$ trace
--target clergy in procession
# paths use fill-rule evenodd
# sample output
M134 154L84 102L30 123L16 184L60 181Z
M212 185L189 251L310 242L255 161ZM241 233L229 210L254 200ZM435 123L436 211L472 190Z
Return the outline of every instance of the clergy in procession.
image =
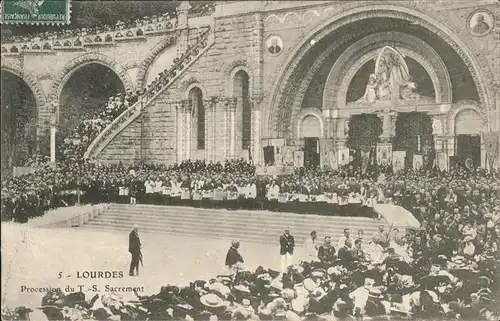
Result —
M310 234L310 236L306 238L306 240L304 244L304 261L308 262L317 261L318 257L318 249L319 247L317 243L317 232L313 230Z

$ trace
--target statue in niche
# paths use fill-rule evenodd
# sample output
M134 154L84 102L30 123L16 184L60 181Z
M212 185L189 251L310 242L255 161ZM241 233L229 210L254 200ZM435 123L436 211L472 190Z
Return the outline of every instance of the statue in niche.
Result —
M349 119L346 119L344 122L344 136L346 136L347 137L349 133L349 121L350 123Z
M416 84L412 82L408 67L403 55L396 49L385 45L377 55L374 73L370 74L366 88L365 93L362 98L358 100L358 103L375 103L379 101L390 101L419 100L420 94L413 92L416 88Z
M441 120L437 119L438 118L433 118L432 121L432 134L435 135L443 135L443 132Z
M395 117L391 117L391 135L392 137L396 136L396 122L397 118Z

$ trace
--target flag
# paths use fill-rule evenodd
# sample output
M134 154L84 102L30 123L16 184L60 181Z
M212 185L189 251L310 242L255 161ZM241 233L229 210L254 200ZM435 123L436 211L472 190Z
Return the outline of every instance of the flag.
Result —
M498 148L498 140L499 132L497 131L490 131L488 132L482 132L482 138L485 146L487 161L488 159L488 164L490 169L493 169L494 163L496 156Z

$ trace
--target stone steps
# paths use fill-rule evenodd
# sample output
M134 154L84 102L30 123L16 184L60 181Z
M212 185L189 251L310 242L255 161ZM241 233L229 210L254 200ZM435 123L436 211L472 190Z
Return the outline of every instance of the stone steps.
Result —
M136 223L141 231L159 233L224 239L276 244L285 227L289 226L296 239L296 244L301 244L308 236L312 230L316 230L320 238L329 234L335 241L342 236L344 228L350 228L352 236L356 237L359 229L363 229L365 239L371 238L377 232L379 224L388 227L386 220L376 220L367 218L328 216L262 211L237 210L231 211L224 209L208 209L174 206L132 205L114 204L101 215L93 219L84 226L88 228L123 230L131 230Z

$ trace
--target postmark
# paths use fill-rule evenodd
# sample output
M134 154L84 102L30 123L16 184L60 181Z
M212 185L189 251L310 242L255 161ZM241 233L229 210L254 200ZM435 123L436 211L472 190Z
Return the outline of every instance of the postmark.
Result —
M1 3L1 24L21 24L36 25L69 24L70 22L71 6L71 0L3 0Z

